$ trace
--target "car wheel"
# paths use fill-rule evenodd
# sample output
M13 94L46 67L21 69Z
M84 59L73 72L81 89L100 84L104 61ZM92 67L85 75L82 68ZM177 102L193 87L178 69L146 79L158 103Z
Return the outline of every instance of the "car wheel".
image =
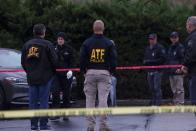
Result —
M5 102L5 95L2 88L0 86L0 109L4 109L5 105L4 106Z

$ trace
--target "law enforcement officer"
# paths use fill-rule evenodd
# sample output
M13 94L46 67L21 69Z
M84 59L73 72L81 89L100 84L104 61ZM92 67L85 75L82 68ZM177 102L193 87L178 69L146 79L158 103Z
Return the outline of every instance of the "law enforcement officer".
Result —
M187 19L186 26L187 31L189 34L185 42L185 55L183 65L180 70L176 71L179 73L183 72L184 74L188 73L190 77L189 86L190 95L191 103L194 105L196 105L196 93L195 95L196 89L196 16L192 16Z
M47 109L48 107L48 101L51 83L52 83L52 77L54 76L57 63L57 56L55 52L52 44L50 41L44 40L46 29L44 25L42 24L36 24L33 29L33 32L35 36L36 37L26 42L24 46L23 45L21 60L22 67L23 67L27 74L27 78L29 86L29 108L32 109ZM47 131L51 130L50 126L46 124L48 123L48 118L32 118L31 121L31 130L33 131L37 131L40 127L40 131Z
M52 108L60 108L61 106L60 92L62 91L62 101L63 99L62 107L65 108L69 108L70 106L70 88L71 88L73 72L71 70L69 71L63 72L59 72L57 73L55 81L53 85L54 86L52 90ZM63 32L59 32L57 35L57 43L55 47L55 51L58 56L58 69L71 68L73 68L74 58L74 53L73 48L69 45L68 44L68 39L66 38L66 34ZM59 117L54 117L49 119L53 121L59 120ZM68 117L64 117L63 120L68 120Z
M167 60L168 64L175 65L182 64L184 57L184 47L179 41L179 36L178 32L172 32L170 35L171 46L169 47L168 54L168 58ZM183 76L182 74L178 74L176 73L176 69L170 69L169 72L169 76L170 84L173 94L173 104L177 105L182 104L184 104L184 93L183 80Z
M149 34L148 40L150 45L148 46L147 47L145 51L144 61L142 62L146 65L151 66L161 65L165 63L166 57L165 51L164 47L160 44L158 44L157 39L157 34L153 33L151 34ZM162 74L160 70L161 69L149 69L148 71L147 78L150 89L152 93L151 105L160 105L161 103L162 96L161 85L161 78Z
M109 95L108 100L108 105L111 106L117 106L116 93L116 91L117 79L114 74L112 74L111 77L112 84ZM115 48L116 46L113 40L110 41L114 44Z
M86 106L87 108L91 108L95 107L95 103L97 91L98 91L98 100L99 102L98 107L107 107L107 100L111 85L111 73L115 72L116 64L116 60L117 54L115 48L113 44L108 38L104 37L103 33L104 31L104 25L103 21L99 20L96 20L93 25L93 28L94 34L84 42L81 48L80 57L80 67L81 71L85 74L84 88L84 92L86 97ZM106 115L102 115L100 119L99 131L109 131L112 130L108 127L107 122L107 117ZM88 118L87 116L88 126L87 131L94 131L94 128L96 123L95 116L89 116Z
M195 91L196 93L196 16L191 16L187 19L186 26L187 31L189 34L190 35L186 38L185 43L185 55L183 65L181 68L182 69L177 70L177 73L182 73L186 74L188 73L190 77L189 84L189 90L190 98L192 105L196 105L196 96ZM195 129L191 130L192 131L196 131L196 127Z

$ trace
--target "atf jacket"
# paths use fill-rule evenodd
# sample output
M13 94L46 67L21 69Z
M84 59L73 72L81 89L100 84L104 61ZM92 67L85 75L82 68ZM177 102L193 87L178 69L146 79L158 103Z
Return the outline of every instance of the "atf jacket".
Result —
M192 74L196 75L196 30L194 30L194 32L193 30L187 38L185 42L185 55L183 65L189 68L188 69L188 70L190 74Z
M84 73L89 69L94 69L107 70L111 72L109 73L114 73L115 71L116 66L117 62L117 53L114 44L107 38L102 35L95 35L95 34L86 40L85 41L81 47L80 52L80 70Z
M61 69L65 68L69 68L73 67L74 59L74 52L72 47L65 43L65 44L61 46L57 44L55 48L55 51L58 56L58 68L63 68ZM64 74L62 75L66 74L64 72L61 72L57 74Z
M57 63L57 56L55 52L51 42L48 41L41 38L35 38L26 42L22 50L21 63L24 70L26 71L27 75L27 80L30 86L31 85L42 85L47 83L52 77L55 73L55 71Z
M163 46L159 44L155 44L153 47L149 46L147 46L147 49L146 47L145 52L143 64L145 65L152 66L161 65L165 63L166 59L166 55L165 50ZM159 70L157 69L149 69L148 71L150 72L157 71Z
M171 65L176 65L181 64L183 63L184 55L185 50L183 45L180 43L174 43L176 44L172 44L168 50L167 59L167 63ZM172 74L176 74L175 71L176 73L176 69L172 68L174 69L170 69L169 73Z

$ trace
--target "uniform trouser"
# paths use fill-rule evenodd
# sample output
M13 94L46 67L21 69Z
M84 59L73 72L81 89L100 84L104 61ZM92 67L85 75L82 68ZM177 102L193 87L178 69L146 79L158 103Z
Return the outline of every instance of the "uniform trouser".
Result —
M192 105L196 105L196 75L191 75L191 77L189 81L189 88L190 98Z
M111 78L112 82L112 86L111 87L109 96L111 96L109 98L111 102L111 104L110 102L111 106L116 106L117 105L116 98L116 87L117 81L116 77L112 76Z
M96 96L98 90L98 107L107 107L107 100L111 85L111 78L110 73L106 70L95 70L91 69L93 70L88 70L85 77L84 86L84 91L86 98L86 107L89 108L94 108L95 106ZM94 127L96 123L95 116L89 116L87 117L88 127ZM104 127L107 126L107 115L102 115L100 118L100 127Z
M183 76L181 75L173 75L169 77L170 83L171 88L173 93L173 103L176 104L184 104L184 93L183 80Z
M50 93L51 84L53 80L52 78L51 80L49 80L47 84L43 85L30 86L29 89L29 108L32 109L47 109L48 107L49 91ZM44 128L47 127L48 119L49 118L43 117L41 118L31 118L31 127L36 127L40 126L40 128ZM40 125L38 125L38 122L40 122Z
M61 107L61 102L60 104L61 99L60 96L60 92L64 93L62 95L63 102L62 107L66 108L70 107L70 91L72 80L72 78L68 79L67 78L66 76L56 76L55 80L53 84L52 95L52 108L57 108Z
M161 73L157 71L153 72L148 72L147 79L148 79L148 83L152 94L151 103L151 105L155 105L157 106L161 104L162 95L161 86L161 79L162 73Z

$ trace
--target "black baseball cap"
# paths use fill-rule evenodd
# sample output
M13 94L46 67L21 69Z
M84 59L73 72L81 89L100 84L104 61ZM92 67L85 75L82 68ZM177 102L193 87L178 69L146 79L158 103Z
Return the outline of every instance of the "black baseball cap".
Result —
M157 34L155 33L151 33L150 35L149 33L148 39L153 39L157 38Z
M67 39L66 36L67 35L63 32L59 32L57 35L57 39L58 37L62 37L65 41Z
M174 33L173 31L170 35L171 39L173 37L179 37L179 33L174 31Z

